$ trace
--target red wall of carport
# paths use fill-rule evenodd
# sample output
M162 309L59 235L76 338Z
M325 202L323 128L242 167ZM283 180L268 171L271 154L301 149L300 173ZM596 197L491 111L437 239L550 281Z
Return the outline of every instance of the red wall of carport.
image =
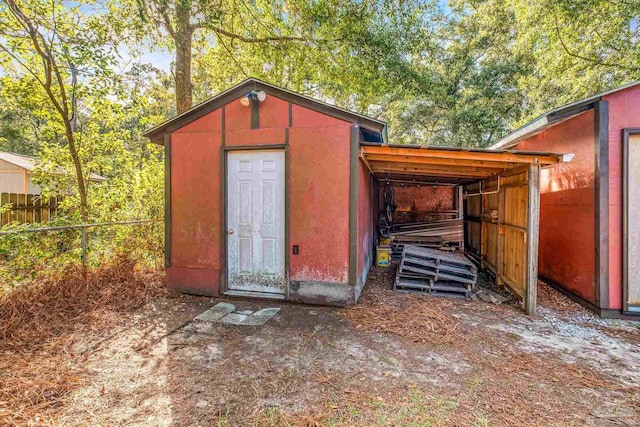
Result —
M519 143L515 148L523 150L541 151L576 154L572 161L546 168L541 171L541 197L539 255L539 274L560 284L596 305L594 238L595 166L594 113L590 110Z
M358 212L358 253L357 272L359 281L357 285L362 285L366 279L366 274L373 261L373 243L375 236L375 228L373 222L373 214L372 209L374 209L372 196L373 179L368 169L363 161L358 160Z
M346 283L348 279L348 235L350 123L314 111L294 104L291 108L292 126L289 130L290 210L289 223L290 243L300 245L300 255L290 255L290 280ZM220 291L220 273L222 269L221 236L221 185L220 154L223 137L222 108L212 112L171 134L171 266L167 269L168 286L179 291L217 296ZM284 144L286 140L286 129L289 125L289 102L269 95L260 105L260 129L251 129L251 111L235 100L224 106L224 146L257 146L267 144Z
M622 309L622 304L622 162L622 131L626 128L640 128L640 85L602 97L609 102L609 303L611 309Z

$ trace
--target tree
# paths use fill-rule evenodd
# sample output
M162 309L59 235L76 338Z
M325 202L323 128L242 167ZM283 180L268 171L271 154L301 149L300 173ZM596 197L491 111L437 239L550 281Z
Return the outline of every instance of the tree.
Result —
M32 1L6 0L7 8L0 15L0 50L3 54L1 60L6 68L16 72L22 71L24 74L19 77L26 85L25 90L32 90L37 87L47 106L41 106L41 110L50 107L51 114L49 118L60 125L73 166L79 199L79 207L81 216L85 221L88 217L87 178L80 156L77 138L79 110L78 108L79 98L87 93L78 77L80 72L94 76L109 75L109 67L113 62L113 54L105 49L108 33L97 21L98 15L88 17L80 10L80 6L70 6L61 1Z
M480 23L486 29L488 24L503 28L506 39L501 48L505 58L512 58L527 68L518 75L516 87L522 98L516 108L521 111L520 117L512 117L509 127L513 128L552 108L640 79L640 0L544 0L533 2L523 2L516 0L471 0L457 2L460 11L468 15L468 20ZM498 22L494 21L494 16L505 16L509 18Z
M479 8L471 9L464 3L450 2L448 13L441 13L441 24L436 27L432 44L425 47L419 55L422 60L413 62L414 72L430 77L413 90L405 91L390 103L386 115L392 125L389 137L400 142L426 144L483 147L509 128L512 122L519 119L525 96L518 86L519 79L532 71L531 63L526 56L508 50L513 38L511 28L516 19L513 11L497 6L491 9L491 13L480 13Z
M198 40L207 43L218 43L223 46L230 41L237 41L250 44L285 43L306 41L304 37L295 33L294 28L285 24L278 27L282 32L275 32L259 23L260 15L267 14L278 19L280 24L286 23L291 17L286 9L275 6L270 2L264 1L249 2L242 0L218 1L202 0L135 0L135 5L140 13L143 24L151 23L157 32L156 42L169 35L175 53L174 68L176 110L179 115L193 105L192 61L192 49L196 32L202 31ZM143 30L140 34L147 34ZM141 28L147 28L144 24Z
M278 13L264 12L266 5L259 3L259 9L263 12L252 19L252 32L268 29L276 34L289 33L304 35L306 40L293 43L247 43L240 39L219 37L216 43L208 43L199 48L200 54L194 58L194 80L203 92L200 96L221 90L249 76L254 76L301 93L373 115L381 115L380 105L390 93L396 93L401 87L413 87L423 76L416 74L409 59L432 38L429 32L434 16L434 1L416 0L405 1L391 0L336 1L325 0L316 2L290 1L286 3L286 23ZM226 24L238 29L246 25L247 18L240 15Z

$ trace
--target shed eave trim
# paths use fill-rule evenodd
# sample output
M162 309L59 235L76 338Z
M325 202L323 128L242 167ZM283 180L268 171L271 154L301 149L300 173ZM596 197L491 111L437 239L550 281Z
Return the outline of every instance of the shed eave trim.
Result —
M488 148L494 149L498 149L510 147L525 137L549 125L549 121L548 116L545 115L534 120L517 129L517 130L496 142Z
M533 135L547 128L555 125L563 121L588 110L593 109L595 104L602 100L606 96L640 85L640 81L635 81L625 85L603 92L597 94L550 110L515 130L511 133L492 144L487 148L492 149L508 148L513 146L525 138ZM544 118L547 118L547 124L536 128L528 132L520 132L526 128Z
M340 107L323 102L253 78L249 78L178 115L144 132L143 136L150 138L153 143L163 144L162 135L166 133L170 133L230 102L235 99L252 90L263 90L269 94L293 103L336 118L362 126L375 132L384 133L387 123Z

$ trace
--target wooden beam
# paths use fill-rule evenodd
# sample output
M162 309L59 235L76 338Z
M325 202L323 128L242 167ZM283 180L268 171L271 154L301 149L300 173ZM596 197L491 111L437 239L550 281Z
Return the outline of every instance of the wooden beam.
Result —
M371 168L392 167L399 167L417 170L453 171L460 172L475 172L480 173L486 176L490 176L490 175L503 172L505 170L501 168L482 168L470 166L456 166L436 165L422 164L399 162L374 162L370 161Z
M608 101L601 100L594 105L594 133L595 155L595 216L594 220L595 248L596 300L600 309L606 309L610 307L609 294L609 169L609 114Z
M486 178L503 172L503 169L493 169L469 167L443 166L434 166L405 163L383 162L369 162L373 170L403 170L416 172L435 173L441 173L466 175L482 177Z
M163 134L164 152L164 220L165 260L165 267L171 267L171 252L172 248L171 241L171 226L172 222L171 211L171 189L172 185L171 174L171 134L167 133Z
M433 158L450 159L492 161L533 164L548 165L562 162L562 155L544 153L538 154L528 154L513 152L495 152L473 151L446 150L422 148L406 148L383 146L364 146L363 149L366 155L376 154Z
M393 167L379 168L372 164L373 172L376 174L381 174L408 175L415 176L417 175L426 177L429 176L438 176L454 178L464 178L483 179L487 177L487 173L471 172L441 171L412 169L410 168Z
M360 159L362 160L369 171L371 173L373 173L373 171L369 162L367 158L364 154L361 148L360 153Z
M442 158L435 158L418 156L414 156L379 154L364 154L362 155L372 162L399 162L432 165L457 166L466 166L480 168L509 169L517 167L521 165L521 163L495 161L475 160L454 159Z
M539 188L540 174L540 166L531 166L529 170L528 197L527 228L527 276L525 304L525 310L528 315L534 315L536 310L537 296L538 264L539 216L540 218L540 192Z
M349 193L349 259L348 280L350 285L355 286L358 284L358 279L359 275L357 262L358 258L357 254L358 250L358 223L359 195L358 197L359 181L358 161L359 153L360 131L359 125L352 125L350 135L350 170Z

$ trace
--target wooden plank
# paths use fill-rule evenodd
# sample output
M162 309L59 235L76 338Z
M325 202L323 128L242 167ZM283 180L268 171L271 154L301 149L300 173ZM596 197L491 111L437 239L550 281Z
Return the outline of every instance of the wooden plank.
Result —
M371 174L373 171L369 162L367 158L364 154L362 150L361 149L360 158L363 162Z
M406 262L410 262L414 264L420 265L424 267L428 267L437 268L438 264L436 260L427 260L415 257L413 257L405 252L403 263Z
M418 266L408 265L404 263L401 266L400 270L403 272L417 273L426 277L432 277L436 280L437 280L438 274L437 272L429 270L426 269Z
M462 170L453 170L446 168L432 168L420 166L420 167L408 165L395 164L371 163L373 172L377 174L392 173L396 175L417 175L442 177L465 178L486 178L500 171L486 170L476 170L472 169Z
M498 277L504 285L506 285L519 299L524 301L526 291L517 283L507 276L505 275L498 275Z
M540 210L540 201L539 180L540 170L539 166L531 166L529 170L528 201L527 226L528 230L527 237L527 275L525 305L525 310L527 314L531 315L535 314L537 299L538 261L539 224Z
M417 156L403 156L384 154L361 154L361 157L369 162L391 162L395 163L399 162L406 163L412 163L425 165L466 167L487 168L499 170L503 170L517 167L519 164L515 163L495 161L473 160L468 160L441 158L436 158Z
M472 262L462 255L457 255L440 251L429 249L414 247L416 246L406 245L405 248L405 253L411 254L428 258L432 259L445 260L463 265L473 266Z
M365 155L374 154L385 154L403 156L424 157L466 160L476 160L493 161L515 163L548 165L558 163L562 161L561 155L547 154L527 154L512 152L485 152L469 151L447 150L432 150L425 148L419 149L382 146L363 146Z
M463 219L464 217L464 211L463 206L464 208L463 197L463 190L462 186L456 186L456 201L455 206L458 212L457 213L457 218L459 219Z

